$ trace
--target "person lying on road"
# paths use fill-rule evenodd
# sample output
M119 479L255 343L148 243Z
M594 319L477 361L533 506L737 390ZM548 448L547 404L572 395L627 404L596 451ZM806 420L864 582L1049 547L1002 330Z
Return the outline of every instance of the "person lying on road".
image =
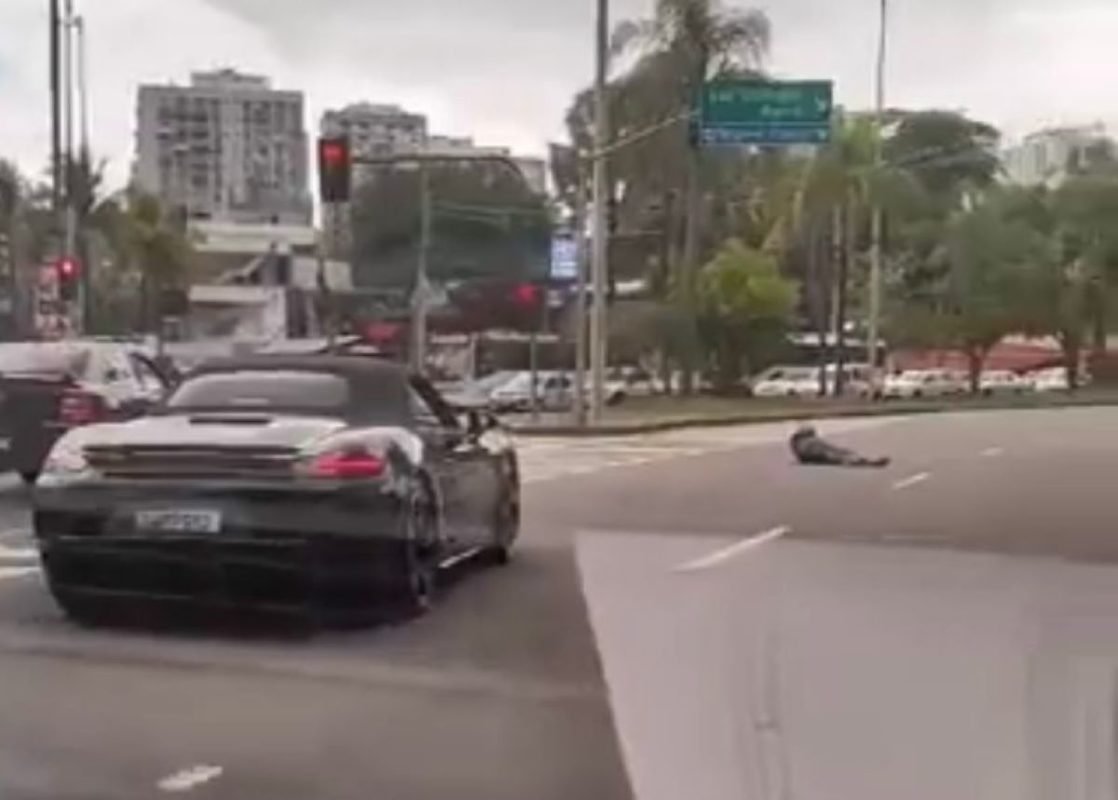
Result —
M791 449L800 464L861 467L886 467L890 462L889 457L867 458L851 450L830 443L821 438L813 426L805 425L797 429L790 439Z

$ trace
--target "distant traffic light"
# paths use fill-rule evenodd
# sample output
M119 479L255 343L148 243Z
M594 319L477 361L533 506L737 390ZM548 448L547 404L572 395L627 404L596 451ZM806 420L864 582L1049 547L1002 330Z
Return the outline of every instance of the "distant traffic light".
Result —
M78 289L80 281L80 267L76 259L65 257L58 260L55 267L60 299L67 301L75 301L78 297Z
M528 283L523 283L515 286L513 290L513 298L514 302L520 309L529 310L537 308L540 300L541 293L540 288L535 285Z
M349 201L351 190L351 156L349 139L345 137L321 137L318 141L318 161L320 184L320 200L325 203L343 203Z

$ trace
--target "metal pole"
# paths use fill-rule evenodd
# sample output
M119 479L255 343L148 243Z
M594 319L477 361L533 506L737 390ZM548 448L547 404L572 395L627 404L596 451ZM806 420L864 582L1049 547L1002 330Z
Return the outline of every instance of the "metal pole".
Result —
M60 0L49 0L50 8L49 62L51 106L51 158L52 180L52 209L57 214L61 209L62 184L61 161L61 54L60 41L61 23Z
M590 326L590 346L591 390L590 417L593 422L600 421L604 404L604 378L608 358L607 347L608 325L606 313L606 290L608 263L607 176L604 150L608 143L608 108L606 88L608 66L609 0L597 0L594 144L593 167L592 284L592 302Z
M420 238L416 278L412 301L412 343L411 352L412 368L418 372L422 372L426 362L427 328L428 279L429 255L431 240L432 218L430 176L426 161L420 160L419 165L420 199Z
M529 362L530 384L530 405L531 417L532 421L538 421L540 410L540 398L538 382L539 372L539 334L534 326L529 334Z
M77 246L77 210L75 206L74 185L75 160L74 155L74 84L75 72L74 23L72 0L66 0L64 8L62 50L63 70L63 102L65 201L63 225L64 233L63 255L69 260L75 257ZM69 304L65 311L72 332L75 328L80 333L81 290L76 304Z
M86 44L86 32L83 16L78 16L74 21L77 53L76 57L79 124L78 129L80 161L87 181L92 179L92 165L89 136L88 90ZM79 274L79 330L85 333L93 327L92 306L93 265L89 255L89 249L83 232L76 229L84 225L85 219L77 219L77 210L75 209L76 224L75 229L76 240L75 247L81 267ZM91 197L82 200L93 201Z
M580 159L579 166L578 193L575 217L576 253L577 270L576 283L576 297L575 376L574 411L575 424L581 428L587 424L586 382L587 364L587 299L586 270L587 262L586 233L587 205L585 197L585 173L584 164Z
M878 347L882 298L882 255L883 213L880 202L875 202L872 217L871 230L869 320L867 328L869 362L875 376L879 358ZM888 0L880 0L880 24L876 71L875 102L875 167L880 169L883 159L882 137L884 109L884 87L886 59L888 10Z

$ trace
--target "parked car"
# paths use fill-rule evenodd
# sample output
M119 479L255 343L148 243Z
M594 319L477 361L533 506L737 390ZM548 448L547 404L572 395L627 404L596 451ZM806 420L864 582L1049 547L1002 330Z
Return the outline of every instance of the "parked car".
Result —
M792 397L804 398L818 396L820 385L818 368L813 367L780 365L769 368L760 374L752 383L752 394L759 398Z
M1056 392L1069 391L1069 385L1065 366L1061 366L1034 371L1027 376L1031 382L1034 390L1040 392ZM1078 385L1084 386L1090 383L1090 376L1082 371L1078 377Z
M128 419L144 414L161 401L172 383L146 354L131 345L120 343L75 340L55 342L21 342L0 344L0 470L15 470L28 485L35 482L42 464L55 441L71 428L98 422Z
M930 370L908 370L886 377L882 389L882 396L887 399L915 399L933 397L941 397L960 394L966 390L966 384L962 377L953 371L944 369L932 369Z
M616 389L623 391L626 396L648 396L663 393L663 386L660 379L644 368L636 365L614 367L608 372L607 384Z
M980 393L987 396L1001 394L1014 394L1019 395L1033 390L1034 386L1032 381L1009 370L989 370L983 372L980 378Z

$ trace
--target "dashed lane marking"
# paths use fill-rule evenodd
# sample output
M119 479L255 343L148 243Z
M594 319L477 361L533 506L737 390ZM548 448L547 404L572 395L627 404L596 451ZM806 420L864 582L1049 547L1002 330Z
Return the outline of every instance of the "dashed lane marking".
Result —
M1001 456L1004 452L1003 448L999 447L989 447L982 451L981 454L982 456L991 458Z
M707 555L680 565L676 568L676 572L693 572L711 569L727 562L746 552L783 537L790 532L791 528L787 526L780 526L742 540L713 552Z
M156 785L161 791L177 793L190 791L199 786L215 779L223 773L223 768L219 766L207 765L199 765L181 770L162 779Z
M932 477L930 472L922 472L910 476L904 479L895 482L891 487L895 490L903 490L915 486L928 480Z

